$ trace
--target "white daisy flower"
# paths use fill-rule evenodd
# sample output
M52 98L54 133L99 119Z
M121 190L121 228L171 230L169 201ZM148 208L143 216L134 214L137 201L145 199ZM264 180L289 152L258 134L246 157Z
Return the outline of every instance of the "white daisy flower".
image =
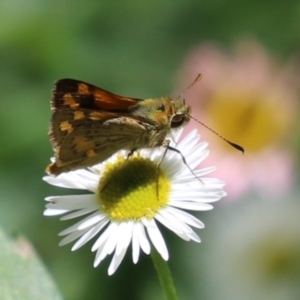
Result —
M50 184L61 187L87 190L93 193L84 195L52 196L45 199L48 203L44 212L45 216L63 215L60 220L67 220L79 217L85 218L58 234L65 237L60 242L61 246L77 240L71 250L75 251L97 235L97 239L91 249L96 252L94 267L98 266L105 257L114 253L108 271L109 276L115 272L122 261L130 243L132 244L132 258L134 263L138 262L140 251L149 254L151 250L150 241L165 261L169 258L168 248L157 225L158 221L185 241L201 242L199 237L192 228L205 228L203 223L185 210L201 211L213 209L211 203L217 201L226 194L223 190L224 183L216 179L202 177L216 169L212 167L198 170L195 169L209 154L206 142L199 143L200 136L195 129L190 134L177 144L171 142L182 154L186 160L187 166L177 152L168 150L164 157L165 147L157 148L150 150L139 150L127 160L127 151L121 151L106 161L90 168L63 173L56 177L46 175L43 179Z

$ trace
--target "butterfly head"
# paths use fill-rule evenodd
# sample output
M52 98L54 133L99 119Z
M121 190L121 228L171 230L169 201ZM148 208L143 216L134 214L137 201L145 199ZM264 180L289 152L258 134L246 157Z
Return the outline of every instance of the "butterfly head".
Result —
M184 99L177 99L173 101L173 114L171 118L171 122L170 125L172 129L181 127L187 124L190 120L191 107L190 106L186 104Z

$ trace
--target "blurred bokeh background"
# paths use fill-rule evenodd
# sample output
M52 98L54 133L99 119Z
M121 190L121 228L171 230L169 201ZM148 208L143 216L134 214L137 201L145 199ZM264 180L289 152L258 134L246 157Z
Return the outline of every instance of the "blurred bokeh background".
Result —
M41 1L37 0L17 1L1 0L0 5L0 125L1 133L0 168L0 226L10 236L24 236L30 241L51 275L64 299L162 299L162 293L150 258L144 254L137 265L133 265L129 253L115 275L107 277L108 260L94 270L92 264L95 256L90 250L91 242L76 252L70 252L71 246L59 247L57 233L73 223L61 222L56 218L43 218L44 198L51 195L76 193L49 186L42 181L45 167L53 153L47 135L50 116L50 93L55 80L66 77L81 79L122 95L143 98L167 95L178 96L200 71L204 79L184 95L187 101L192 107L194 116L227 138L244 146L246 153L242 155L193 121L186 130L196 126L210 144L211 155L206 163L217 167L218 171L211 175L226 181L228 196L216 204L214 211L196 214L207 226L200 233L202 244L184 242L168 232L164 232L170 251L170 262L180 299L300 299L300 242L299 135L300 1L244 1L232 0L163 2L159 1Z

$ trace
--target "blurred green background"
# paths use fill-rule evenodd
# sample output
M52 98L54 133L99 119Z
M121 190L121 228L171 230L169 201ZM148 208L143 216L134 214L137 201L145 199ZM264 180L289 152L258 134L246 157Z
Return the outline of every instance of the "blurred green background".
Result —
M55 80L66 77L74 78L89 82L121 95L144 98L171 94L176 87L180 69L188 52L202 42L215 41L227 48L242 38L253 37L282 62L299 53L300 39L300 1L241 1L237 0L189 1L65 1L40 1L36 0L18 1L1 0L0 5L0 123L1 133L0 168L0 224L7 233L13 236L23 235L31 242L55 281L64 299L162 299L162 293L149 256L143 255L137 265L132 265L130 252L125 258L116 274L111 277L107 276L108 259L99 268L93 269L94 254L90 251L91 243L76 252L70 252L70 246L59 247L57 233L73 223L61 222L56 218L43 218L44 198L50 195L75 193L50 186L42 181L45 167L53 154L47 135L50 116L50 93ZM275 202L269 202L260 196L246 195L241 200L226 206L219 202L211 213L197 214L207 227L199 233L203 241L200 245L181 241L172 234L165 232L170 251L170 264L181 299L300 299L299 272L295 266L300 267L300 224L288 228L290 233L295 231L290 240L286 241L286 257L291 257L291 261L281 260L273 275L250 283L243 280L252 269L251 259L257 261L254 253L241 257L235 260L235 255L225 241L231 241L230 245L244 243L250 244L245 233L255 224L255 230L261 232L260 221L275 213L274 225L283 227L294 212L300 211L298 179L294 188L285 198ZM248 229L243 233L234 232L244 223ZM289 254L290 249L298 249L293 257ZM284 285L277 294L276 287ZM295 146L296 159L300 155ZM237 262L240 270L234 272Z

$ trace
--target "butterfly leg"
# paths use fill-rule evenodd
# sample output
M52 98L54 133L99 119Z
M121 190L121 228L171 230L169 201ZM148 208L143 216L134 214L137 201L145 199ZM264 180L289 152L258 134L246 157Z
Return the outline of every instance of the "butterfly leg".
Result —
M196 175L192 169L190 167L186 161L185 157L184 156L181 152L181 151L171 146L170 147L168 143L166 146L166 150L165 153L168 149L169 150L173 151L177 153L181 156L183 162L189 170L195 177L199 181L203 184L205 183L198 177Z
M159 184L158 180L159 174L159 169L162 162L166 155L170 142L169 140L166 140L164 141L162 146L165 147L165 150L162 157L158 163L156 167L156 190L157 198L159 201Z

